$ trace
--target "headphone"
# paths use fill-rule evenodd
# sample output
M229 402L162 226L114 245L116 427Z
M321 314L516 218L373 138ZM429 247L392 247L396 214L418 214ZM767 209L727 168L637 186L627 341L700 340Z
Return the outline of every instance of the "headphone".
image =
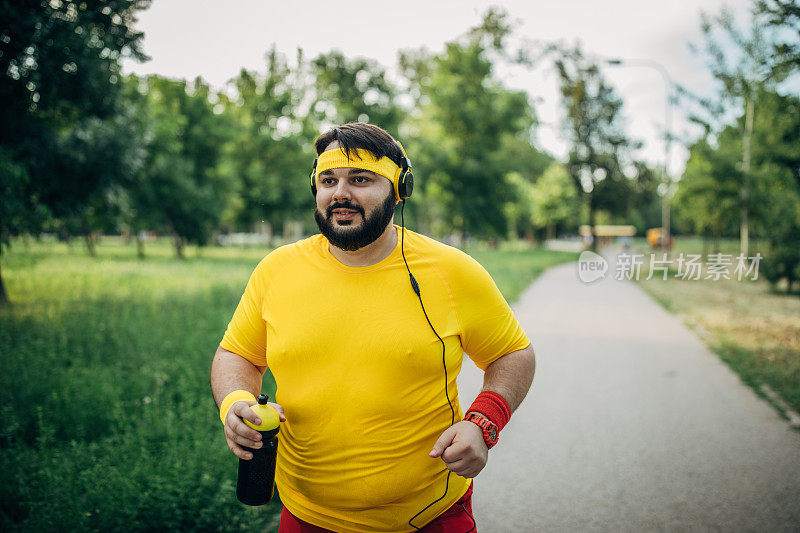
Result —
M411 196L413 189L413 181L412 164L401 144L396 139L394 141L402 153L401 165L394 177L387 177L392 181L395 192L395 197L397 201L403 201ZM315 198L317 193L316 180L316 171L318 159L316 157L310 174L310 186L312 194Z

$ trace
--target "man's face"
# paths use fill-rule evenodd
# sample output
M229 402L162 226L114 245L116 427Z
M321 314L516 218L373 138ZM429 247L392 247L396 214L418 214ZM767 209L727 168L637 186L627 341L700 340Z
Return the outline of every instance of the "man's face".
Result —
M320 174L317 181L315 219L321 232L334 246L347 251L355 251L375 241L391 222L394 213L395 199L392 183L386 178L373 172L351 167L326 170ZM336 140L327 147L325 151L341 148Z

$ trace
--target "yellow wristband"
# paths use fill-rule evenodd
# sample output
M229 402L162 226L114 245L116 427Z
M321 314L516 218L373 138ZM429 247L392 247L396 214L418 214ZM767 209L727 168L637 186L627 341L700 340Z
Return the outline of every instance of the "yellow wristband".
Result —
M233 404L238 401L257 401L253 394L245 390L235 390L227 395L223 400L220 406L220 418L224 426L228 412Z

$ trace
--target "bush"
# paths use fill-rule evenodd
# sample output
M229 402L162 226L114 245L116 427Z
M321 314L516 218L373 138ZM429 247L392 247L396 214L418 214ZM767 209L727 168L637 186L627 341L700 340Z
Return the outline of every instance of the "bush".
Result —
M774 287L783 280L787 282L786 292L790 294L794 282L800 279L800 244L793 246L780 245L774 246L768 257L762 261L762 271L765 277Z

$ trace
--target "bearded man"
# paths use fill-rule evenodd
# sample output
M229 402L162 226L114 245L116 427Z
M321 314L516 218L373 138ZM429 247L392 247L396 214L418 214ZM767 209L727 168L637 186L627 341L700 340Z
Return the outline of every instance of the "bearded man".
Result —
M472 479L482 470L500 431L524 398L534 377L535 359L530 342L488 273L465 253L393 223L395 205L409 197L413 186L412 167L401 145L383 129L371 124L347 123L322 134L315 142L317 155L310 183L316 201L315 218L321 233L270 252L255 268L214 358L211 373L212 392L219 407L228 446L236 456L247 461L253 456L246 448L260 448L260 434L242 422L260 423L250 407L261 389L262 376L269 366L277 385L277 403L271 404L280 414L281 422L275 483L283 505L280 532L412 532L465 533L477 529L471 510ZM484 371L484 388L463 416L456 383L464 352Z

